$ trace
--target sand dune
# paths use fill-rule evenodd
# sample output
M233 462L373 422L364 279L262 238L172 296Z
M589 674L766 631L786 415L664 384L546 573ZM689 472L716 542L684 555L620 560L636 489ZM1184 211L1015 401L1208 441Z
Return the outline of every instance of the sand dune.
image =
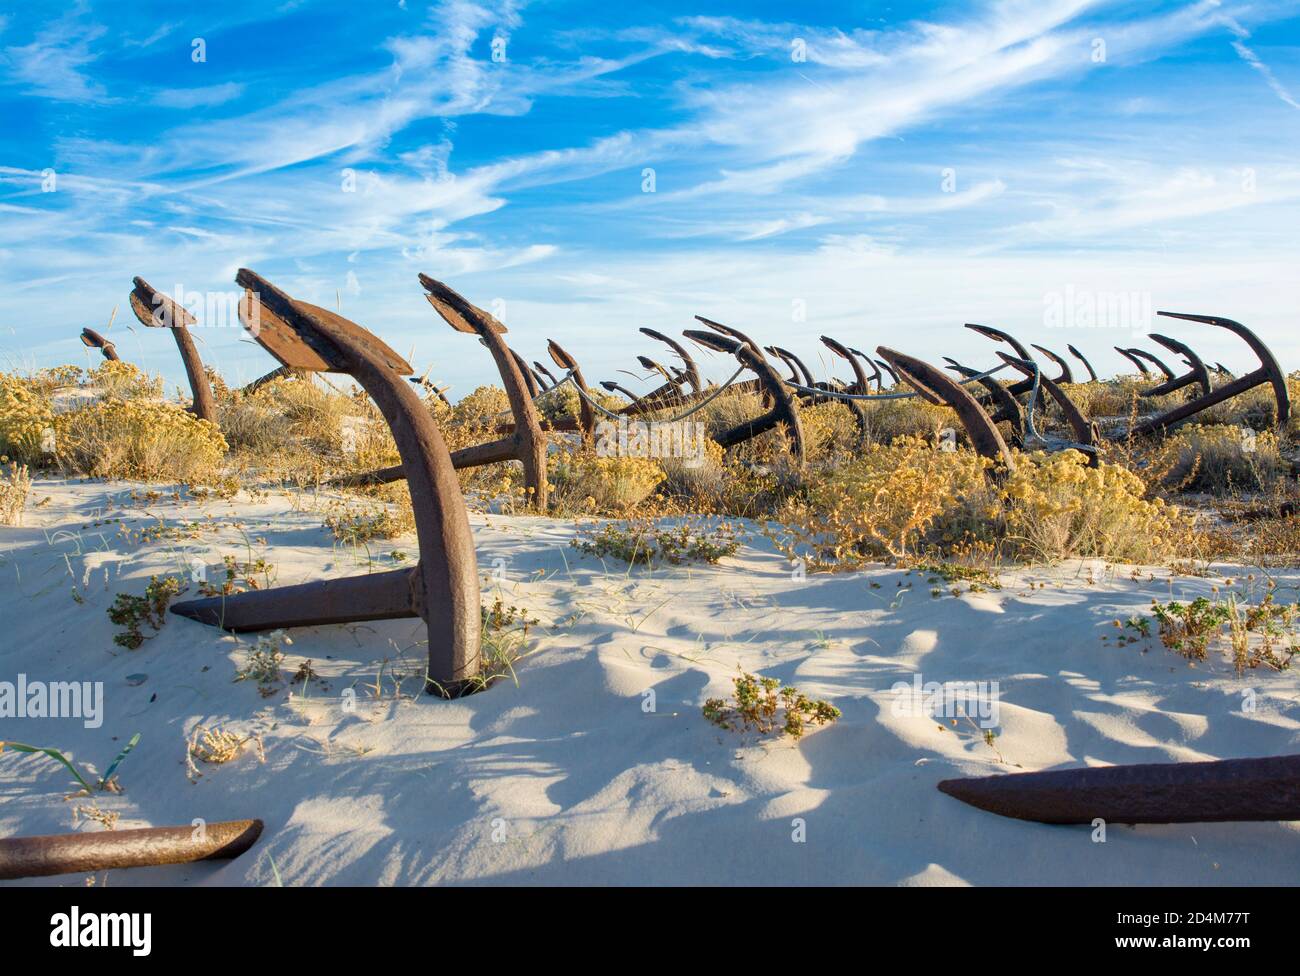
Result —
M103 681L106 705L101 729L74 719L0 719L1 737L56 747L100 771L134 732L143 738L119 771L124 793L97 797L100 808L120 814L119 828L260 816L268 828L252 851L233 862L116 872L110 884L308 885L509 882L548 884L1292 884L1300 874L1300 824L1111 825L1103 845L1085 828L1050 827L997 818L941 795L934 784L947 776L1100 764L1227 758L1285 753L1300 742L1300 676L1258 670L1240 677L1222 660L1193 668L1153 640L1117 647L1113 621L1149 611L1151 599L1207 594L1223 580L1076 563L1005 574L1000 590L933 595L925 575L880 568L849 576L798 575L759 535L718 566L628 570L572 550L573 524L540 518L471 514L487 601L496 594L540 619L514 682L453 703L418 695L424 627L416 620L294 630L286 669L310 659L322 679L262 697L253 681L232 681L255 637L228 635L175 616L137 651L116 647L106 610L117 592L141 593L150 574L190 575L191 562L266 556L280 584L394 567L393 550L415 554L413 540L372 545L368 552L338 547L305 496L130 502L127 483L37 481L21 528L0 530L1 679ZM723 732L699 714L704 698L727 695L738 668L778 678L842 709L840 721L795 740ZM0 755L0 836L60 832L74 824L66 770L49 759ZM1000 733L990 746L973 726L900 709L894 685L922 681L997 681ZM186 740L198 724L263 735L265 763L251 751L190 781L185 762ZM159 523L197 523L196 538L142 542L130 534ZM1300 573L1279 576L1279 599L1294 600ZM79 876L24 883L81 884Z

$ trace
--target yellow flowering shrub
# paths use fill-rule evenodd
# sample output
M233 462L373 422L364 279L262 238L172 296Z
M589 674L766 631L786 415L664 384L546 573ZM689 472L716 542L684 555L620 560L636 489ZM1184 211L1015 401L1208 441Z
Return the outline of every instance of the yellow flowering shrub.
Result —
M602 457L590 450L567 449L554 452L548 457L548 479L555 493L555 508L562 510L623 513L644 501L664 478L664 469L656 459L643 457L613 456Z
M870 440L877 443L887 444L900 437L914 437L935 439L943 428L961 428L951 410L945 406L928 403L918 398L874 401L865 403L868 425L868 435ZM899 392L909 389L904 386Z
M177 405L110 398L56 417L57 454L61 463L69 469L93 477L180 481L188 483L210 482L219 479L221 463L228 446L218 427L193 415Z
M726 470L724 466L724 449L715 441L706 437L691 442L693 447L697 446L702 449L696 457L667 457L658 459L666 479L665 488L667 492L690 501L698 510L713 510L721 496Z
M563 387L553 392L549 392L540 397L537 406L539 413L543 419L554 423L567 419L577 418L580 414L581 402L578 392L571 383L566 383Z
M342 451L344 417L356 412L351 398L318 385L310 378L282 377L262 386L251 397L243 398L249 410L258 412L270 423L281 428L273 435L254 435L251 440L256 441L262 436L283 437L287 435L312 451L335 453Z
M89 372L87 378L88 385L95 388L102 396L126 399L143 398L160 398L163 394L163 382L161 378L151 378L135 365L121 360L104 360L99 366Z
M0 482L0 525L20 525L22 511L31 487L31 479L26 465L15 462L4 464L8 459L0 455Z
M872 446L858 459L812 478L801 497L790 498L778 512L774 541L791 558L804 559L810 568L848 569L877 558L908 560L921 556L964 559L976 553L987 562L998 549L1003 555L1029 560L1051 560L1075 555L1145 563L1179 554L1192 533L1193 522L1176 507L1145 498L1146 486L1139 476L1118 465L1104 464L1091 469L1081 452L1017 454L1014 473L1004 471L994 480L991 462L968 449L942 451L918 438L904 437L887 446Z
M488 385L479 387L456 402L452 412L452 423L483 426L511 421L509 398L505 391L499 387Z
M804 432L807 452L811 456L827 453L835 453L853 450L859 441L859 433L854 415L844 403L832 401L818 404L802 405L799 409L800 421Z
M1268 488L1286 477L1287 461L1280 455L1278 437L1270 431L1256 432L1248 427L1231 425L1186 425L1178 429L1168 443L1170 450L1177 455L1166 481L1186 489L1220 492L1234 488L1251 490Z
M939 451L919 438L903 436L888 445L872 445L859 457L811 481L804 496L787 501L776 517L787 529L778 542L792 558L804 558L817 567L848 568L882 556L902 558L919 553L936 535L955 533L971 513L997 515L997 507L989 505L988 461L971 451Z
M37 371L34 377L34 381L38 388L46 392L52 392L59 388L80 385L83 380L84 370L79 366L67 364L44 368Z
M1192 521L1175 506L1166 505L1161 499L1144 499L1145 485L1138 476L1121 466L1103 463L1094 469L1087 466L1087 457L1075 450L1048 455L1041 452L1019 456L1016 470L1001 487L1006 501L1005 524L1011 540L1025 557L1051 560L1071 556L1092 556L1131 562L1150 561L1177 553L1180 541L1190 533Z
M47 452L43 449L49 442L49 432L53 431L54 415L50 399L42 394L34 383L12 374L0 373L0 453L19 463L36 464L47 458Z

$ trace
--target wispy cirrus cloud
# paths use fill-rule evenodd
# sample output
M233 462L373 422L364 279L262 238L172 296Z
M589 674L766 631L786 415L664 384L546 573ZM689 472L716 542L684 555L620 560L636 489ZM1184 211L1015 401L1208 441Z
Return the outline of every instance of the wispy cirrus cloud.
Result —
M196 88L178 88L158 90L152 97L153 104L164 108L187 109L213 107L223 105L240 97L246 89L246 84L235 82L226 83Z
M1241 59L1262 76L1269 87L1282 101L1293 108L1300 109L1300 103L1278 79L1269 66L1244 42L1250 38L1250 33L1233 18L1225 15L1223 19L1236 38L1232 43L1233 48Z
M100 103L108 100L104 86L91 78L86 70L99 57L93 47L108 31L103 25L80 23L85 6L79 3L59 19L38 33L30 44L5 47L1 57L8 79L28 94L60 101L79 103Z

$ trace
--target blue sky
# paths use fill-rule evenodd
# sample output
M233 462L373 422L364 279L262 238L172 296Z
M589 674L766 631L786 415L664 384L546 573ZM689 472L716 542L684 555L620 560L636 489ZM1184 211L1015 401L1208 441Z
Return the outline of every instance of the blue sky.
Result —
M226 1L203 13L160 2L5 4L0 13L0 357L7 369L87 361L78 330L108 323L124 357L182 382L173 343L136 325L125 304L133 274L186 295L231 292L236 268L247 265L296 296L342 310L461 393L494 378L489 356L433 317L415 278L423 270L502 316L520 353L538 360L553 337L580 358L590 379L621 378L639 354L664 352L635 333L642 324L677 333L702 313L827 364L821 333L864 348L884 343L934 360L947 353L987 364L995 347L959 327L968 320L993 324L1049 346L1079 345L1105 374L1127 365L1110 348L1142 340L1128 328L1053 327L1043 312L1062 296L1136 295L1153 307L1225 315L1256 327L1290 369L1300 365L1300 2L1099 2L1055 0L875 4L343 3ZM252 379L275 364L236 330L211 321L197 330L204 358L233 380ZM1236 369L1250 364L1245 347L1200 325L1161 326Z

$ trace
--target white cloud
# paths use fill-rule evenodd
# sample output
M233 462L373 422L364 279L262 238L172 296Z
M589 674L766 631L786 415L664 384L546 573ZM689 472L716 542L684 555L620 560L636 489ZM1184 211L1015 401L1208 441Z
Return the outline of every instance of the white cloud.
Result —
M1282 101L1294 108L1300 109L1300 103L1278 79L1268 65L1263 62L1253 50L1244 43L1250 36L1249 32L1233 18L1225 14L1223 18L1224 22L1238 39L1230 43L1240 58L1263 77L1270 88Z
M25 93L61 101L84 103L94 103L107 101L107 93L102 85L88 77L82 69L94 62L99 56L92 51L92 44L106 34L106 28L100 25L83 26L77 22L84 7L80 5L39 33L29 45L6 47L3 56L9 81L20 86Z
M155 93L152 100L155 105L166 108L189 109L204 107L213 107L225 104L241 96L246 88L242 83L228 82L221 84L203 87L176 89L164 89Z

